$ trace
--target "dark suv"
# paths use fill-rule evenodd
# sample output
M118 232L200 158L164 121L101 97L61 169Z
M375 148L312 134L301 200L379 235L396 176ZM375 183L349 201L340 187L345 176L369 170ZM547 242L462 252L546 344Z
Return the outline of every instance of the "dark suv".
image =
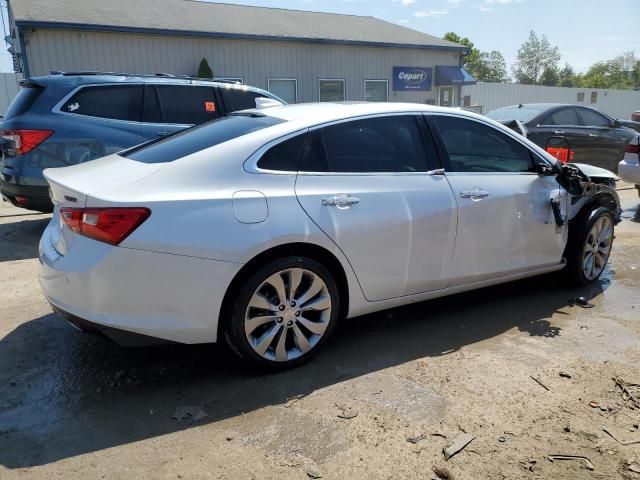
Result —
M0 193L16 206L46 212L52 209L47 183L42 174L43 169L68 166L92 160L191 126L213 120L230 112L257 107L256 98L265 98L284 103L269 92L231 83L162 75L107 74L88 72L84 73L67 73L28 79L21 83L22 89L9 108L0 126L0 145L3 157L0 163Z

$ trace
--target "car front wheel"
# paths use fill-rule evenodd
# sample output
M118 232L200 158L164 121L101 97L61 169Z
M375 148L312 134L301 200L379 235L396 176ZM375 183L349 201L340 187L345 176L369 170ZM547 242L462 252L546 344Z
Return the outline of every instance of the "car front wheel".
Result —
M594 210L586 212L575 219L570 226L569 239L567 249L567 258L569 273L576 284L585 285L598 279L605 269L612 248L614 237L614 222L610 211L603 206Z
M330 272L320 263L305 257L288 257L270 262L252 274L239 290L229 323L225 331L225 338L232 350L242 358L254 365L271 369L282 369L296 366L314 356L327 339L336 323L340 308L338 288Z

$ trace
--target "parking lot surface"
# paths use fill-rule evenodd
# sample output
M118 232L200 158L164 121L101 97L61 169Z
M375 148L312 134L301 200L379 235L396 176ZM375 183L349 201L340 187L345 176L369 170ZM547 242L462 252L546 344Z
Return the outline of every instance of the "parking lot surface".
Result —
M266 375L244 370L219 346L169 346L126 350L98 337L81 334L52 314L37 285L37 242L50 217L0 205L0 479L84 478L286 478L449 478L640 479L640 443L622 445L640 439L640 409L616 387L613 377L630 384L640 384L640 216L636 189L620 185L625 220L618 226L609 268L598 283L581 289L567 287L561 275L543 276L344 321L322 353L309 364L291 371ZM461 431L475 438L450 460L444 460L443 451ZM581 459L549 461L548 455L586 456L592 465ZM583 295L594 308L582 308L569 300Z

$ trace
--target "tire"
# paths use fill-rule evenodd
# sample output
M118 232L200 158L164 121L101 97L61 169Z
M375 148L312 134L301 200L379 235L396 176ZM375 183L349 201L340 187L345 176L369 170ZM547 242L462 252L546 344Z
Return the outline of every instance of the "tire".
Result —
M282 370L297 366L311 359L321 348L334 330L340 310L339 289L331 273L320 263L305 257L286 257L269 262L249 276L237 293L228 322L224 329L225 340L233 352L252 366L269 370ZM291 299L291 286L297 284Z
M570 223L568 241L565 253L570 280L576 285L586 285L597 280L605 269L612 247L614 236L614 221L610 210L604 207L583 211ZM595 235L600 236L597 242Z

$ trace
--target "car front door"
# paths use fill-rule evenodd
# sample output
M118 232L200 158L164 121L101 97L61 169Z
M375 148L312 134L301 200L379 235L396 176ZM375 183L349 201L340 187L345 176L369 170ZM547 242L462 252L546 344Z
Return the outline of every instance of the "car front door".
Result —
M576 162L586 163L607 169L617 173L618 163L622 160L626 148L632 136L631 133L627 135L625 131L614 127L611 119L591 108L579 107L577 110L581 119L585 133L588 138L587 147L584 151L583 155L576 156Z
M438 168L435 146L427 133L422 115L401 114L354 119L313 129L309 132L296 184L296 193L302 207L310 217L343 252L352 266L366 298L371 301L380 300L443 288L449 284L456 227L456 203L446 179L434 169Z
M565 155L566 161L575 161L576 152L582 152L587 141L587 133L582 126L576 111L575 107L564 107L552 111L540 124L532 128L528 138L542 148L546 148L551 137L561 137L567 140L569 152L559 152Z
M566 202L566 195L552 176L539 175L534 165L535 154L515 138L492 125L473 119L441 114L427 116L436 133L444 160L447 179L458 201L458 225L452 271L453 281L451 285L463 285L520 273L548 266L560 265L566 240L566 227L559 228L555 223L551 203L552 196L559 196L561 202Z
M219 100L216 95L215 87L203 85L175 84L146 84L145 88L142 124L142 133L146 140L153 140L173 133L180 130L218 118L220 114Z

